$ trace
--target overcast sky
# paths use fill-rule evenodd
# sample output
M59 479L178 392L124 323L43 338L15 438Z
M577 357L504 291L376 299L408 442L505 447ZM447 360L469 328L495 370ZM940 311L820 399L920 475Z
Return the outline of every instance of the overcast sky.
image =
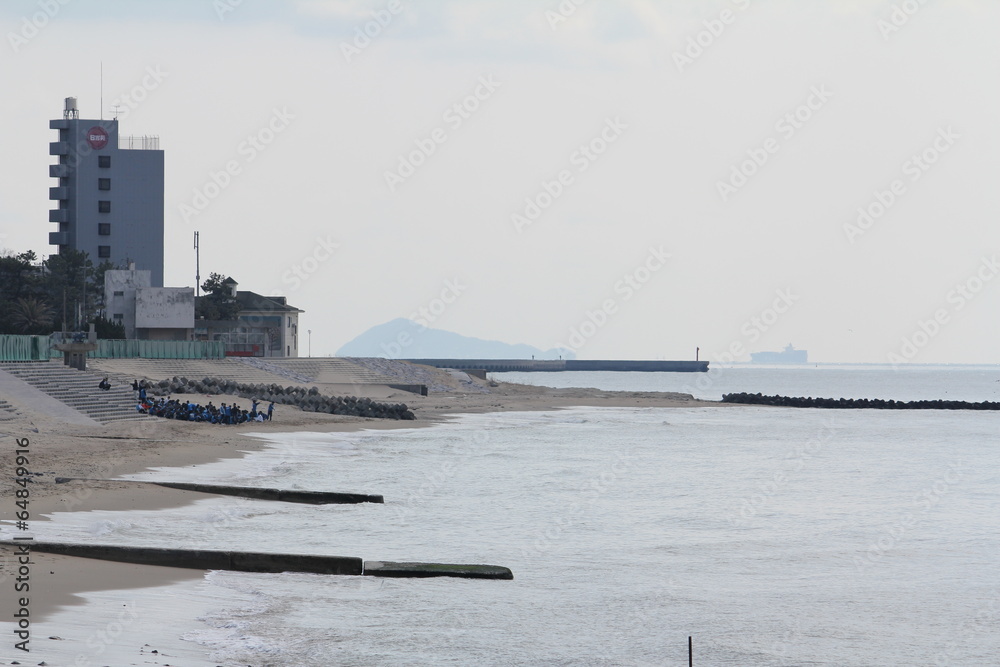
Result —
M82 118L100 117L100 66L104 65L104 118L118 101L122 134L158 134L166 159L166 285L194 286L193 231L200 231L202 277L214 271L234 277L243 289L284 296L301 309L302 353L312 328L312 354L324 356L373 325L401 316L470 336L575 349L578 358L694 358L719 359L732 348L739 359L792 342L818 362L1000 362L998 178L1000 174L1000 4L992 1L592 0L541 1L235 0L11 0L0 3L0 114L7 137L0 168L0 247L50 253L48 211L50 119L61 117L64 96L78 96Z

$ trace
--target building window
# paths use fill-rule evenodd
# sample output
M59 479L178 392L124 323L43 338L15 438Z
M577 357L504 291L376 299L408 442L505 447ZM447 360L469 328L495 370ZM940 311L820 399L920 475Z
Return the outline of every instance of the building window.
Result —
M111 178L98 178L98 186L99 190L105 191L109 191L111 188Z
M111 155L98 155L98 168L111 168Z
M123 314L121 313L115 313L113 316L114 320L118 321L122 321L123 319Z
M124 291L114 291L113 294L116 297L123 297L124 295Z
M106 236L111 234L111 223L99 223L98 226L99 227L98 232L100 236Z
M98 258L111 258L111 250L110 246L106 245L99 245L98 248Z
M97 203L99 204L98 208L99 212L103 213L107 213L111 212L111 202L107 200L101 200Z

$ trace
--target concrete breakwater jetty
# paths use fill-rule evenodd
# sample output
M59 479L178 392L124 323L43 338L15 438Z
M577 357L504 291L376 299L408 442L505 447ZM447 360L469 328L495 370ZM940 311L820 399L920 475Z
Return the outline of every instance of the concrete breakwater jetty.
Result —
M445 576L463 578L513 580L513 573L503 566L424 563L390 563L379 561L364 562L361 558L336 556L169 548L42 542L31 541L30 551L137 564L207 570L226 570L263 573L302 572L317 574L420 578ZM26 544L3 539L0 544L11 546Z
M709 361L671 360L561 360L507 359L406 359L409 363L439 368L465 370L484 370L488 372L554 372L577 371L658 372L708 372Z
M175 482L150 482L142 481L55 477L55 483L60 484L74 481L91 482L106 482L142 484L151 484L163 487L221 495L233 496L264 500L288 502L317 505L336 504L384 503L384 497L380 495L332 492L287 490L282 489L251 487L241 487L211 484Z
M899 401L878 399L844 399L801 397L791 397L778 395L768 396L759 393L754 394L744 393L724 394L722 402L729 403L808 408L849 409L927 410L1000 410L1000 402L983 401L975 402L940 400Z
M231 380L207 377L198 381L176 376L169 380L162 380L149 387L149 393L160 396L179 394L234 395L244 398L295 406L306 412L322 412L332 414L363 417L405 420L413 420L416 416L403 404L392 404L377 402L367 398L331 396L322 395L316 387L286 387L276 384L252 384L238 383Z

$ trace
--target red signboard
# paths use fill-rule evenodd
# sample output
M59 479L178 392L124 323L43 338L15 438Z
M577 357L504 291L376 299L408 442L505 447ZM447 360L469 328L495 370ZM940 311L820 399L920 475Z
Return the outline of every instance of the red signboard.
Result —
M87 141L91 147L96 150L102 149L108 144L109 136L106 130L99 126L95 126L87 131Z

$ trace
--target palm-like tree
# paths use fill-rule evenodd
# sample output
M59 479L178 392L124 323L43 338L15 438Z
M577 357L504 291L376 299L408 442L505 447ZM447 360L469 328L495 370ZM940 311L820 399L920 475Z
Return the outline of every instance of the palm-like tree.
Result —
M45 302L33 297L17 299L12 310L12 324L19 330L23 332L39 331L52 326L53 318L53 312Z

